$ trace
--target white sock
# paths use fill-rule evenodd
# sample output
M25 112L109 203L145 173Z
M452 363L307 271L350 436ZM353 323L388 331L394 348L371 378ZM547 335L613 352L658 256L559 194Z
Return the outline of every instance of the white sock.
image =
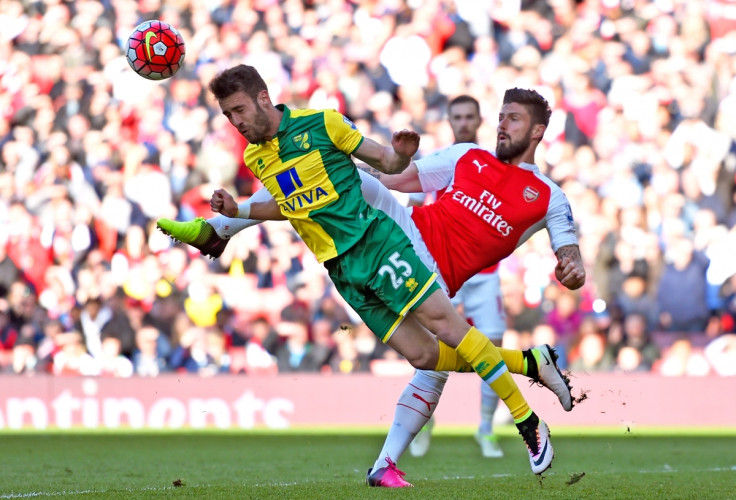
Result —
M260 223L260 220L250 219L230 218L219 214L207 220L207 222L212 225L219 237L224 239L228 239L244 229ZM264 202L273 199L270 193L264 187L257 191L247 200L238 204L240 209L253 203Z
M229 239L236 234L246 228L258 224L263 221L251 219L230 218L220 214L219 214L214 217L206 220L211 225L212 225L219 237L223 239Z
M481 420L479 429L481 434L487 435L493 433L493 418L499 403L499 397L490 387L487 383L483 382L481 384Z
M393 422L377 460L374 465L374 471L387 466L386 456L396 464L416 435L429 420L434 412L450 372L440 372L417 370L414 376L402 392L397 403Z

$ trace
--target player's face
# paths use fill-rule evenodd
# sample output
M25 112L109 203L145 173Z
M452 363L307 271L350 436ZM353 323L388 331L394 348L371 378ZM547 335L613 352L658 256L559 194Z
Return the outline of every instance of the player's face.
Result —
M496 156L503 161L508 162L522 155L530 146L532 133L531 126L531 116L523 105L516 103L510 103L503 106L499 115L499 122L497 128L497 137Z
M449 123L453 132L456 143L477 142L477 132L481 124L481 119L478 111L475 105L471 102L463 102L452 105L449 111Z
M260 143L271 139L269 132L271 126L269 118L267 114L258 103L253 100L250 96L243 92L237 92L219 101L222 112L228 119L233 126L247 139L249 143Z

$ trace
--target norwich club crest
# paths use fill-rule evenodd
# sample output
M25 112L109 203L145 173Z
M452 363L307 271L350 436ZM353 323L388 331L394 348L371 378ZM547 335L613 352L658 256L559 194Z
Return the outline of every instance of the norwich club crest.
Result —
M308 151L311 146L311 138L309 132L304 132L293 137L292 139L295 145L299 150L304 151Z

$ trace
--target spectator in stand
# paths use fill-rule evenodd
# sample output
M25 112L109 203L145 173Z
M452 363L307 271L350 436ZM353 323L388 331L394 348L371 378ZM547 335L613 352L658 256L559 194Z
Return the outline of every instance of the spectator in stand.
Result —
M299 314L294 310L286 309L282 315L281 321L276 326L276 331L283 340L275 350L274 354L277 360L278 373L301 372L318 372L322 371L322 366L326 364L330 354L330 348L324 344L317 344L310 341L308 316Z
M623 346L617 353L614 371L626 373L641 372L647 372L651 370L651 366L647 364L644 360L641 352L634 347L628 346Z
M659 315L659 323L664 330L674 332L703 332L707 326L710 316L706 298L706 272L709 262L706 256L694 250L692 241L683 235L673 237L667 248L665 255L667 262L659 283L659 289L657 299Z
M590 332L582 335L578 342L577 348L578 356L569 364L569 369L574 372L586 373L611 371L615 364L614 358L610 350L607 349L606 340L604 336L596 332Z
M632 314L638 314L646 317L646 324L648 331L652 331L658 326L657 309L657 304L655 299L647 293L647 283L645 277L637 273L632 273L623 280L620 291L616 296L615 301L612 305L622 317L626 317Z
M160 333L158 329L152 326L145 326L136 331L136 349L133 355L132 360L134 373L139 376L145 376L147 377L156 376L169 370L166 358L160 354L159 341Z
M36 355L36 343L32 337L26 336L21 336L16 341L13 347L12 358L12 372L16 374L32 374L36 373L38 363L38 359Z
M279 342L278 335L265 317L260 316L253 319L249 324L248 330L249 332L245 346L245 372L249 374L268 373L274 374L278 372L277 362L274 353Z
M640 358L636 366L642 366L649 370L661 356L660 349L651 339L650 331L648 330L646 316L636 313L632 313L624 317L623 326L623 340L620 344L611 346L619 352L628 347L637 350ZM626 355L628 360L634 359L630 355Z
M105 324L109 322L113 315L111 309L103 304L100 297L97 296L88 298L83 307L80 316L80 321L79 330L84 334L87 351L94 357L98 357L102 354L101 349L101 332Z
M98 375L100 370L99 364L86 350L82 333L75 330L62 333L56 336L57 343L61 349L53 355L53 373L56 375L82 375L87 376Z
M99 375L108 377L125 378L132 376L134 372L134 366L130 359L121 354L121 341L115 337L107 337L102 339L100 347L100 353L97 358L99 365Z
M688 336L683 336L673 342L665 351L660 361L654 365L655 371L665 376L703 376L708 375L711 370L709 363L702 351L694 348L691 340Z

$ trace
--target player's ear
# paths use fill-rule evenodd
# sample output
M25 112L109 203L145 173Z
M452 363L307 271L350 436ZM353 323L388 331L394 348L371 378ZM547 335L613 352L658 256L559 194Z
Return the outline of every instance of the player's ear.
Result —
M546 129L546 126L542 124L537 124L532 126L532 136L531 134L532 139L537 139L535 140L541 141L543 137L544 133Z
M271 104L272 104L271 101L270 96L267 90L261 90L258 94L257 98L257 102L262 106L267 106Z

